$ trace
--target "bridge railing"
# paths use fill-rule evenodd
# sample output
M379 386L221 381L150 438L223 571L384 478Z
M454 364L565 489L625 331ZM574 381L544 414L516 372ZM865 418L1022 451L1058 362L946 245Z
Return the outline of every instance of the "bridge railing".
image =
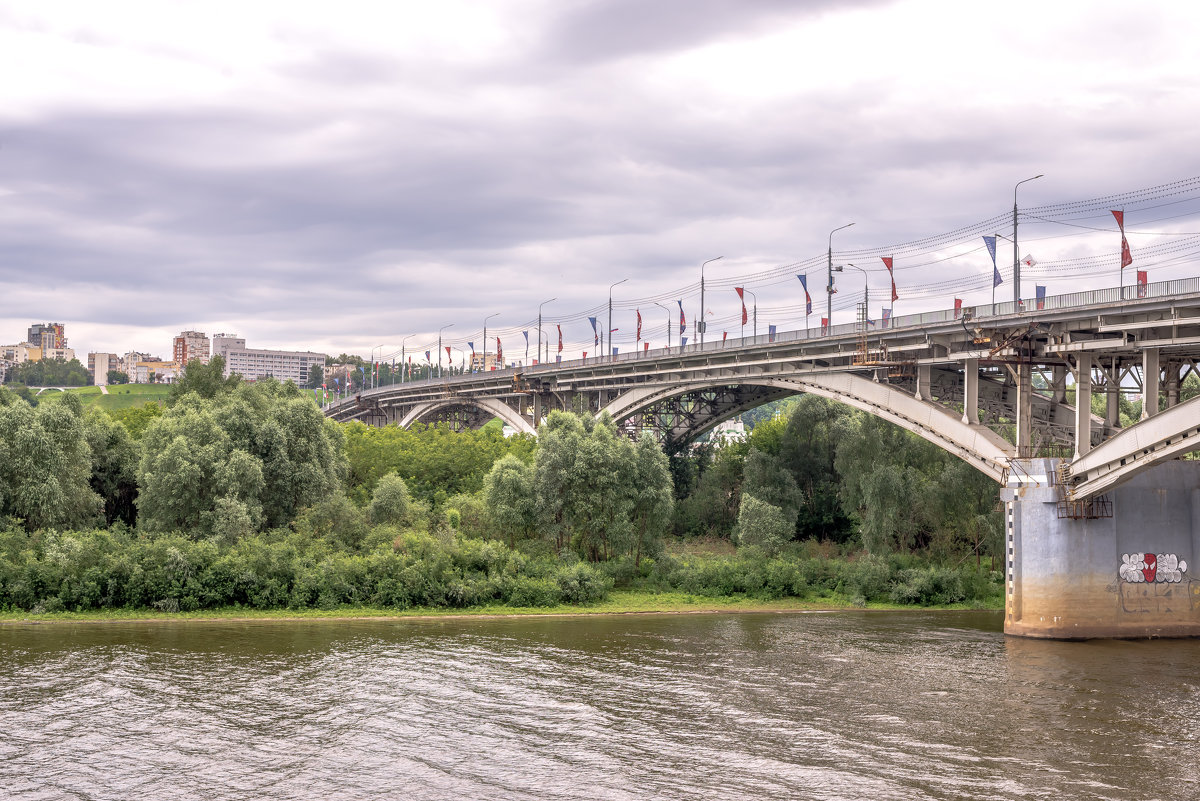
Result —
M1166 297L1200 292L1200 276L1146 284L1141 286L1135 284L1021 300L1019 305L1012 301L951 309L936 310L892 317L886 325L879 319L868 329L869 333L924 327L950 322L967 315L973 319L990 318ZM704 343L690 342L686 345L622 353L612 356L597 356L531 365L512 366L489 372L499 377L521 372L528 373L599 364L614 364L686 354L719 353L727 350L772 344L822 340L826 338L852 335L859 332L859 323L840 323L831 327L808 327L751 336L709 341ZM404 383L416 386L471 380L476 374ZM386 389L366 390L363 394L375 394Z

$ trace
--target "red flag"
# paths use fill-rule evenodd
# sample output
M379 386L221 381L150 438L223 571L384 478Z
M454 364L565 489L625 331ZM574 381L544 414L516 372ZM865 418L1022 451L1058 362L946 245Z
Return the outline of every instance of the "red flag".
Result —
M558 347L557 352L561 353L563 349L562 333L560 324L557 324L558 334Z
M585 361L586 360L588 353L587 351L583 351L582 353L582 357Z
M648 353L648 350L651 344L647 341L643 343L644 351L644 353Z
M741 323L744 327L748 320L747 312L744 301L744 287L735 287L735 290L738 294L742 302L742 314Z
M1123 221L1124 211L1110 210L1118 224L1121 235L1121 270L1133 263L1130 249L1124 232Z
M898 295L895 282L893 270L893 265L894 257L888 256L890 257L880 257L889 272L889 275L891 279L891 300L894 301L898 300Z
M962 307L962 299L958 298L954 298L954 316L956 320L960 315Z
M1148 271L1139 270L1136 272L1137 280L1137 296L1140 298L1146 297L1148 281Z
M445 351L446 349L448 360L451 356L451 346L445 346Z
M822 333L824 334L828 332L829 322L829 318L825 317L821 317L821 323Z
M725 330L723 333L723 343L726 342L728 334L727 330L726 332Z
M636 310L637 319L637 323L636 338L635 342L641 341L642 318L640 314L640 310Z
M497 356L496 360L499 365L503 366L503 358L501 342L500 338L496 336L496 340L497 346L496 348L497 352Z

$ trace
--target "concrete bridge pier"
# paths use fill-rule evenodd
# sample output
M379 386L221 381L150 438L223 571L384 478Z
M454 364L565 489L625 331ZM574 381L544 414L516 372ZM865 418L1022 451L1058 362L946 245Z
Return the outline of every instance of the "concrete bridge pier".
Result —
M1200 636L1200 461L1169 461L1153 466L1112 490L1107 497L1111 502L1111 515L1077 519L1061 516L1061 496L1056 473L1058 458L1014 461L1008 485L1004 488L1006 593L1005 632L1012 635L1056 639ZM1091 513L1102 514L1108 510L1098 502Z

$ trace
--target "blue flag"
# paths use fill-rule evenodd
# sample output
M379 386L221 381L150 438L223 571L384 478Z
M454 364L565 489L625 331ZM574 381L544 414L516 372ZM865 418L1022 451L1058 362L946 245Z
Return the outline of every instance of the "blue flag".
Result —
M618 347L612 347L612 355L614 356L618 355Z
M1036 301L1037 309L1044 309L1046 296L1046 286L1035 285Z
M681 300L677 301L680 311L680 321L679 332L681 336L686 330L686 319Z
M811 297L808 290L807 285L806 275L802 275L798 274L797 277L800 281L805 292L806 298L806 314L812 314L812 304Z
M597 317L588 317L588 320L591 325L593 329L594 335L594 344L598 346Z
M1003 282L996 263L997 251L997 236L982 236L993 262L994 275L993 280L993 287L998 286Z
M776 337L777 325L769 325L769 342L774 342Z

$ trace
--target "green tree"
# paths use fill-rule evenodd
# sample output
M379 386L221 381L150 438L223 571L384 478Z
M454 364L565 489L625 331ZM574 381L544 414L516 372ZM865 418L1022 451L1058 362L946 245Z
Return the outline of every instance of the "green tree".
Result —
M489 512L500 534L508 538L510 547L515 547L516 540L528 537L532 532L537 519L537 509L535 501L535 472L532 466L511 454L507 454L496 462L485 478L483 492Z
M129 378L128 374L119 370L113 369L107 371L107 383L110 385L120 385L129 383Z
M90 486L103 502L103 512L105 524L110 525L119 520L130 526L136 522L137 466L140 456L140 449L125 427L115 421L103 411L93 408L84 415L84 434L91 452L91 473Z
M184 369L184 373L172 387L167 402L167 406L172 406L189 393L194 393L202 398L211 399L223 394L231 393L241 382L241 376L236 373L231 374L227 379L224 375L224 358L218 355L212 357L206 365L197 358L188 362Z
M5 383L39 387L48 386L87 386L91 380L86 368L76 359L66 361L60 358L27 361L8 370L5 379Z
M409 522L412 502L408 489L403 479L395 473L389 473L380 478L373 494L369 515L372 523L377 524L405 525Z
M748 494L742 493L737 526L737 541L740 546L760 548L769 555L775 555L795 530L782 509Z
M781 460L752 447L745 461L742 491L742 496L751 495L779 509L790 526L790 532L785 539L790 539L795 536L798 511L803 502L803 497L797 484L791 473L784 467ZM760 424L759 428L763 428L765 424ZM739 520L742 513L739 509Z
M23 520L27 529L32 530L54 526L83 527L96 522L101 506L100 499L90 486L92 459L85 435L81 402L77 397L68 395L59 403L43 404L35 409L11 393L0 394L0 517L7 516Z
M673 484L671 478L668 459L657 440L645 434L636 445L632 482L630 486L633 496L632 514L634 531L633 544L633 554L635 566L640 566L643 554L655 557L661 551L662 539L672 521L674 506Z
M310 369L306 387L312 389L320 389L324 381L324 371L322 366L317 364L312 364Z

